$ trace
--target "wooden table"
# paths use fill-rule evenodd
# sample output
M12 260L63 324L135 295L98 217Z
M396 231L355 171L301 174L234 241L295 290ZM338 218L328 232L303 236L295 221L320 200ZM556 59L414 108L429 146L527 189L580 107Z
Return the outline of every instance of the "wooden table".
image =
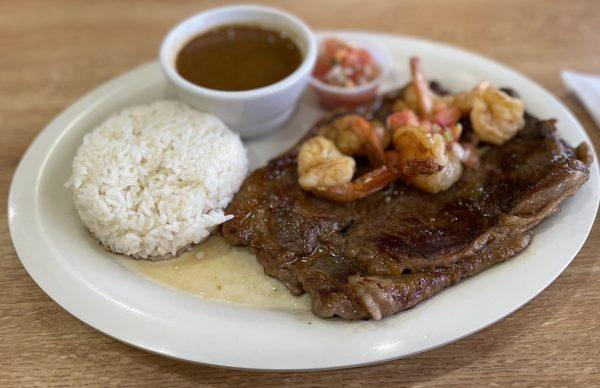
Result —
M64 311L37 287L22 267L13 249L6 222L6 202L11 176L24 150L47 123L86 91L128 69L155 59L160 41L171 26L191 14L221 3L216 1L105 1L101 2L5 0L0 5L0 219L0 385L163 385L268 385L295 384L308 386L377 384L440 385L600 385L600 226L597 221L587 242L570 267L540 296L507 318L489 328L453 344L417 356L376 366L317 373L252 373L192 365L155 356L123 345L91 329ZM599 149L600 131L578 102L561 84L559 70L566 68L600 74L600 1L419 1L305 0L268 2L297 14L315 28L349 28L415 35L461 46L501 61L536 80L562 100L577 116Z

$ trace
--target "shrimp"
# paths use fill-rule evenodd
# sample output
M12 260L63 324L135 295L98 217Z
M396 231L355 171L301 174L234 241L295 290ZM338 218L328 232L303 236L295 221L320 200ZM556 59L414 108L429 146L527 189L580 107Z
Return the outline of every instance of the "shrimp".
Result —
M501 145L512 138L517 132L523 128L525 124L524 115L524 104L522 100L514 98L486 83L482 83L475 90L471 105L470 117L472 126L475 132L481 140L496 145Z
M348 114L334 120L331 124L324 127L319 131L321 135L333 141L338 149L344 154L349 156L366 154L373 165L377 167L383 165L385 162L384 150L385 130L382 126L374 125L363 117L356 114Z
M351 202L366 197L383 188L398 178L398 172L387 165L383 165L365 174L353 181L352 178L355 172L355 163L354 159L341 153L332 141L322 136L317 136L307 140L300 149L298 157L298 167L299 183L302 188L310 191L317 196L338 202Z
M353 158L342 154L336 147L334 143L325 137L317 136L307 140L300 149L298 157L298 166L299 184L304 190L319 189L350 182L355 172L355 162Z
M409 182L420 189L434 194L446 190L459 180L463 170L461 161L456 157L452 151L446 151L444 142L440 135L434 135L434 140L435 146L433 150L435 160L439 163L443 163L444 167L440 172L433 174L421 174L408 178Z
M430 89L429 84L423 73L419 58L411 58L410 63L412 77L412 81L408 88L404 91L404 100L399 100L394 103L393 108L394 111L410 111L417 112L421 119L421 123L425 121L443 126L453 126L460 120L462 113L459 109L450 103L454 100L449 96L438 96Z
M485 83L479 84L472 92L440 96L433 92L421 69L421 62L417 57L410 60L412 82L404 91L403 98L394 102L391 114L386 118L385 126L377 121L370 121L357 114L346 114L320 129L319 136L308 140L301 148L298 158L299 184L317 196L338 202L350 202L367 197L397 180L401 179L426 192L435 193L448 189L461 178L464 164L467 168L476 168L479 163L478 138L489 143L500 145L515 135L524 125L524 107L522 102ZM356 163L351 156L367 155L374 169L355 179ZM461 143L462 127L459 121L463 115L469 115L475 135ZM392 149L385 151L391 141Z
M414 57L411 61L411 69L413 77L412 88L420 117L412 110L406 110L394 113L388 116L387 123L389 127L393 129L393 143L397 153L395 157L397 165L402 166L404 179L422 190L433 193L448 189L453 184L460 178L462 171L461 161L454 153L452 145L460 139L462 128L458 122L462 114L459 109L449 104L450 100L446 98L438 97L429 89L428 83L422 73L419 60Z
M387 151L384 155L386 162L352 181L356 169L354 160L340 152L332 141L322 136L317 136L308 140L302 145L298 157L299 185L317 196L334 201L343 203L352 202L366 197L382 189L391 183L401 178L426 191L434 193L446 189L456 181L462 171L460 162L446 147L442 134L426 132L423 128L406 126L394 133L393 144L397 151Z
M311 190L314 195L330 200L343 203L349 203L367 197L384 188L393 182L403 178L408 181L424 179L429 174L436 176L439 181L445 177L438 174L445 168L430 158L425 158L421 159L415 158L411 159L396 151L386 151L386 165L381 166L370 171L350 182ZM422 186L426 187L429 182L425 180Z
M460 107L455 105L455 101L467 103L470 97L465 95L458 99L453 96L438 96L430 89L429 84L423 74L419 58L412 58L410 62L412 77L412 84L404 91L404 102L393 106L400 110L388 116L387 123L394 131L393 140L395 148L404 160L404 165L412 165L416 163L421 167L427 160L430 165L436 164L441 167L439 171L430 172L408 175L407 180L416 186L426 191L434 193L447 189L460 178L462 171L462 163L469 167L475 167L479 161L474 145L463 145L459 143L462 132L462 127L459 121L464 112Z
M323 185L309 189L314 195L334 201L343 203L352 202L366 197L382 189L391 183L399 179L404 179L422 190L433 193L445 190L457 181L462 172L462 165L452 152L446 150L446 144L441 134L432 134L415 127L406 127L402 131L396 132L393 142L396 148L400 147L401 151L389 151L385 153L387 163L366 173L353 181L345 179L345 182L332 185Z
M396 164L402 166L404 179L420 189L432 193L436 193L447 189L461 177L462 167L460 160L454 155L453 151L447 149L444 137L438 133L432 133L421 127L404 126L394 132L393 143L398 153Z
M343 203L349 203L367 197L384 188L391 183L399 179L401 175L399 171L386 165L384 165L366 173L353 181L324 188L310 190L315 195L330 200Z

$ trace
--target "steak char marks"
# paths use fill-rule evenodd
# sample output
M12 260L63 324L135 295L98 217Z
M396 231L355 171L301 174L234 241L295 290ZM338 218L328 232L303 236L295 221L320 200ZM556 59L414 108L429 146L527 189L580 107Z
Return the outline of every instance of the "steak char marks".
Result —
M354 203L342 204L318 198L300 188L296 168L298 146L276 158L250 175L226 211L235 217L221 226L223 235L234 244L250 247L267 273L282 280L293 294L311 293L313 313L322 317L339 316L346 319L380 319L413 306L445 288L519 253L530 243L535 225L558 210L561 202L574 194L588 178L592 155L586 143L574 149L556 136L553 120L541 121L527 114L525 128L513 139L500 147L490 146L477 169L466 169L460 180L448 190L435 195L426 193L398 182L375 194ZM388 95L357 111L369 117L385 118L397 93ZM325 120L317 124L306 136L313 136ZM358 160L358 166L367 167L368 161Z

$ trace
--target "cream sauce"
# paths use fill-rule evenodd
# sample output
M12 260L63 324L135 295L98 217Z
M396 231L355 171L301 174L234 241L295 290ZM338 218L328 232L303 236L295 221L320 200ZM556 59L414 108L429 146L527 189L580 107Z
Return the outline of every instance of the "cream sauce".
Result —
M261 308L298 311L310 311L310 300L307 294L299 297L292 296L284 285L276 279L264 274L263 269L257 261L255 255L246 248L233 246L220 236L211 236L204 242L176 258L169 260L154 262L121 258L122 264L128 268L170 288L180 290L204 299Z

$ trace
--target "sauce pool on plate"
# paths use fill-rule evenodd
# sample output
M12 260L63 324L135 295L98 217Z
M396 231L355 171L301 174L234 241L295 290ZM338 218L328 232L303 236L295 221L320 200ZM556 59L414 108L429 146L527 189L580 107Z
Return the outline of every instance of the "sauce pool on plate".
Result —
M176 69L183 78L199 86L212 89L226 91L241 91L261 88L275 83L287 77L299 67L303 59L301 51L295 42L286 33L257 26L243 25L229 25L215 28L200 34L185 45L178 54L176 60Z
M263 269L257 261L255 256L249 249L233 246L221 236L211 236L207 240L176 258L163 261L154 262L143 260L132 260L128 258L118 258L119 262L126 267L152 280L170 288L182 291L204 299L237 305L266 309L302 312L310 311L310 298L306 294L299 297L293 296L280 281L265 274Z

